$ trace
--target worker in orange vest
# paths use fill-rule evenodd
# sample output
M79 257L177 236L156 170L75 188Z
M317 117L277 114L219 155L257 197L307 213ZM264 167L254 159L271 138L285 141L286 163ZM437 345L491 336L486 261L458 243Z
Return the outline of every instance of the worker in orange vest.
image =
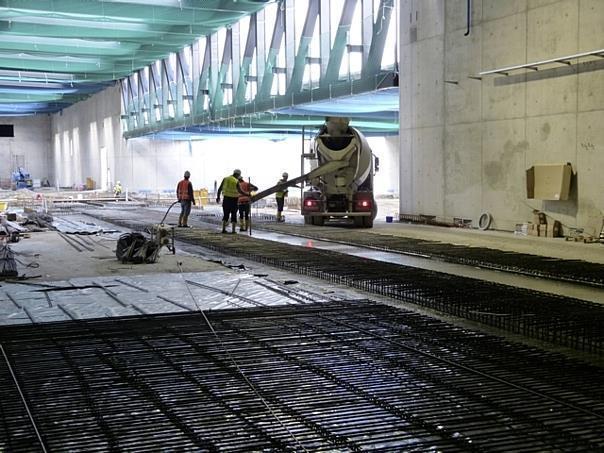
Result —
M179 219L178 227L183 227L188 228L188 220L191 210L191 205L195 203L193 188L192 184L189 179L190 175L190 171L185 171L184 175L184 179L179 182L176 190L178 202L181 204L181 213Z
M249 223L249 219L251 207L251 191L256 191L259 189L257 187L249 182L246 182L240 174L239 179L239 186L242 192L246 194L242 194L238 197L238 201L239 221L240 231L247 231Z

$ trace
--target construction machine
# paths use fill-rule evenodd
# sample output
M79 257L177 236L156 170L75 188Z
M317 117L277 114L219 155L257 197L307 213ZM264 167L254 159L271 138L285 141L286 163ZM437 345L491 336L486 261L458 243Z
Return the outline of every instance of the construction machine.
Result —
M301 211L306 224L323 225L326 220L342 218L350 219L356 227L372 228L377 211L373 190L373 178L378 163L362 133L349 125L349 118L328 117L313 140L310 153L303 156L311 161L311 171L298 177L276 185L258 193L252 197L252 203L274 193L302 183L308 184L308 190L304 191L301 203Z

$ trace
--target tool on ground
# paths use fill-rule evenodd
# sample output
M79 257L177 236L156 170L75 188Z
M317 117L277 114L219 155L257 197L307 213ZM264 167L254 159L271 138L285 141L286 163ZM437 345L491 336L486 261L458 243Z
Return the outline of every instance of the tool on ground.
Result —
M141 233L134 232L122 234L118 240L116 251L116 257L123 263L141 264L142 263L155 263L159 257L159 253L164 246L175 255L175 244L174 227L164 225L164 223L172 207L179 202L175 201L169 206L160 223L154 224L147 228L147 232L151 236L148 238Z

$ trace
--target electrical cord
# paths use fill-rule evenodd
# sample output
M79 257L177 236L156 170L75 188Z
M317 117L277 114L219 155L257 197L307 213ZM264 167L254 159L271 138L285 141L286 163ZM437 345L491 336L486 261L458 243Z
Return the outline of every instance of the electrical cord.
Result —
M160 224L163 224L169 213L173 206L179 202L178 200L174 202L169 206L169 207L161 221Z

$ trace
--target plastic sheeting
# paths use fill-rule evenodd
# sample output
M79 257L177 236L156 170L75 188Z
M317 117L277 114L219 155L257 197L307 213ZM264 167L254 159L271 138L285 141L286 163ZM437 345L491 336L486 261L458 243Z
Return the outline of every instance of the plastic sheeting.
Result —
M166 313L281 305L302 303L299 298L288 298L272 281L251 274L231 271L214 271L199 273L167 274L152 274L148 275L81 278L74 278L66 281L19 283L4 284L0 291L0 325L25 324L69 320ZM330 302L332 294L320 295L325 292L334 292L331 285L328 291L316 286L302 283L291 287L303 292L308 291L317 302ZM345 290L341 298L349 297L354 293Z

